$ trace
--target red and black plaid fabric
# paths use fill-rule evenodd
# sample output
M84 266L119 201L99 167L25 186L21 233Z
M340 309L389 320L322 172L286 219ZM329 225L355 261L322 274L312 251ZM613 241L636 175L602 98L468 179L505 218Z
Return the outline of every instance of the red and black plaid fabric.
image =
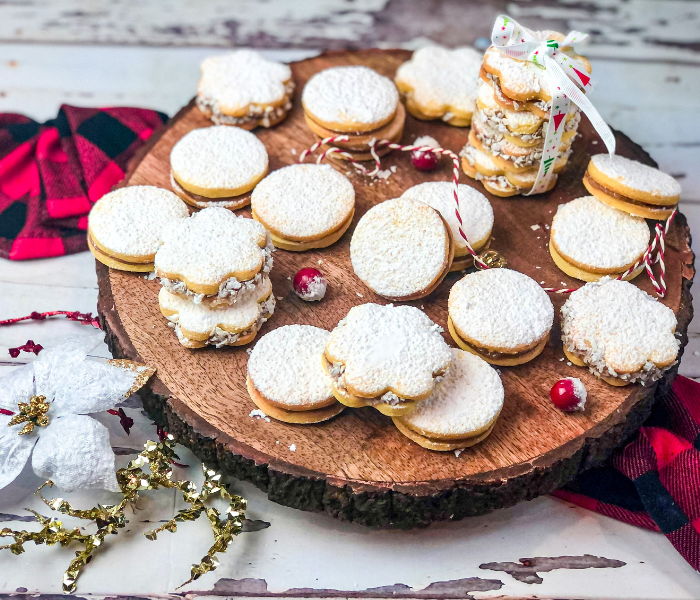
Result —
M165 114L150 110L134 108L82 108L63 105L56 118L42 124L18 114L0 114L0 257L18 260L57 256L86 250L87 215L93 203L123 178L129 160L151 135L168 118Z
M691 566L700 572L700 383L678 375L671 389L660 390L651 416L628 444L616 451L604 467L591 470L581 475L572 483L553 495L580 506L631 524L663 533Z

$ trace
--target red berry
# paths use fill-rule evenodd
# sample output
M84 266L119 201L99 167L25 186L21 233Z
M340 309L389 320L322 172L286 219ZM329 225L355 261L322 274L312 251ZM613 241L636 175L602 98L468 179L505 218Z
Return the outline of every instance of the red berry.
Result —
M411 152L411 161L415 168L421 171L431 171L437 166L439 158L437 154L433 152L423 152L415 150Z
M584 384L577 378L568 377L561 379L553 385L550 391L550 397L555 406L561 410L566 412L575 411L584 411L587 394Z
M327 284L325 277L317 268L307 267L299 270L295 276L293 282L293 286L296 294L305 301L320 301L325 295Z

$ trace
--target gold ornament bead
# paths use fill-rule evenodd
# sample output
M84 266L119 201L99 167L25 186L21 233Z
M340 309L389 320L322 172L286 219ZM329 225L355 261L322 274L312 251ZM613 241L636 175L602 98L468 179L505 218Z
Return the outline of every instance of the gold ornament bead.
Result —
M477 269L482 270L489 268L504 268L507 263L504 257L500 253L495 250L486 250L478 256L479 261L474 261Z

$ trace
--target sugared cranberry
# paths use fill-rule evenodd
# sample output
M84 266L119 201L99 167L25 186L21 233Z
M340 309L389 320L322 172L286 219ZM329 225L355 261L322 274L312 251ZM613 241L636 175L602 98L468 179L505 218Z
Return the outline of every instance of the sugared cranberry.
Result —
M577 378L568 377L559 380L550 390L550 397L555 406L561 410L567 412L584 410L587 394L584 384Z
M299 270L295 276L293 282L293 286L296 294L305 301L320 301L325 295L327 284L325 277L318 269L311 267L307 267Z
M421 171L431 171L437 166L439 159L439 154L428 151L422 152L414 149L411 153L411 161L415 168ZM439 147L439 143L433 138L429 136L422 136L415 140L414 145L421 146Z

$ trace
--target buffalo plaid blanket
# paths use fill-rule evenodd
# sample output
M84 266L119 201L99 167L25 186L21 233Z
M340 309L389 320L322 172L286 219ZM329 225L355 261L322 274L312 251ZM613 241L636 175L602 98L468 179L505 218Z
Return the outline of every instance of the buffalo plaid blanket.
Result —
M18 260L57 256L87 250L86 233L88 212L93 204L123 178L128 161L158 127L162 126L167 116L159 112L135 108L82 108L63 105L56 118L42 124L18 114L0 114L0 257Z

